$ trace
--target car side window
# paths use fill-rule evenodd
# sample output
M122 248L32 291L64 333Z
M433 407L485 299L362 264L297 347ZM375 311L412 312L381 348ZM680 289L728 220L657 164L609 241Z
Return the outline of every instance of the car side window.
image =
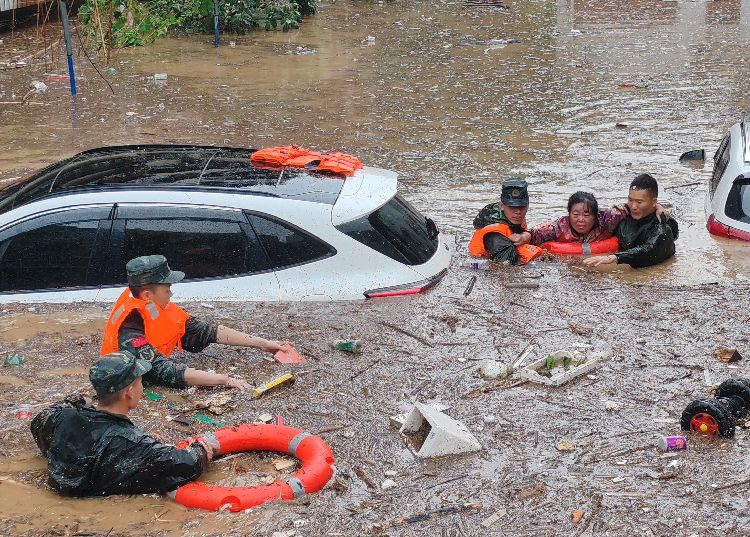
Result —
M92 264L99 230L99 220L82 220L78 221L52 223L37 227L27 224L22 224L0 233L0 291L23 291L82 287L95 284Z
M127 219L125 223L123 259L126 261L142 255L162 254L168 259L170 266L186 273L186 279L226 277L269 270L268 263L260 245L247 225L236 221L189 218L167 218L163 219ZM122 284L126 280L124 268L119 276Z
M709 185L709 192L711 198L713 195L718 186L722 176L729 162L730 156L730 142L731 138L728 134L721 142L714 156L714 167L711 179Z
M246 213L247 217L267 254L274 268L284 268L307 263L335 255L336 251L333 247L318 238L291 224L266 215L259 215L255 213Z

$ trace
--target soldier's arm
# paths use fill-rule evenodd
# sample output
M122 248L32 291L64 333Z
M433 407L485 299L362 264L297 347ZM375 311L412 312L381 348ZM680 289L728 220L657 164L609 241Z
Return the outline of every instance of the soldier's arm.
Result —
M219 324L217 328L217 335L216 339L218 343L246 347L253 347L270 353L274 353L286 346L291 344L290 342L269 340L257 336L253 336Z
M208 465L209 457L204 447L196 441L182 450L168 444L162 444L139 429L122 431L113 435L105 451L100 458L100 463L96 473L97 489L103 489L106 493L129 494L160 493L170 491L198 478Z

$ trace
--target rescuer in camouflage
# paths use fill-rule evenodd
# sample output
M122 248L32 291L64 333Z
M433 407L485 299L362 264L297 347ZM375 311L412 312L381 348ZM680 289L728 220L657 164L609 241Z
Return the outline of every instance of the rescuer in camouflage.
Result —
M202 440L194 442L183 449L161 443L133 424L127 417L128 412L136 408L143 394L142 376L151 370L151 364L125 351L103 356L92 365L89 372L89 379L97 394L98 401L96 407L83 397L69 398L40 412L31 422L31 431L42 453L48 460L49 486L65 496L86 496L120 494L162 493L173 490L195 479L204 471L214 452L214 447Z

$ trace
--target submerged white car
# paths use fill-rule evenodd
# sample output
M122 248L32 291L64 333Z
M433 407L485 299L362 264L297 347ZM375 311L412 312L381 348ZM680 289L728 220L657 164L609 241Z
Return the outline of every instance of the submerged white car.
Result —
M713 158L714 166L705 203L708 216L707 226L710 233L725 237L750 241L750 123L746 119L731 127L721 142Z
M350 177L295 168L262 168L251 164L252 149L194 146L157 145L112 147L90 150L54 164L0 190L0 302L32 302L115 301L126 284L125 263L140 255L163 254L172 268L186 272L186 279L174 287L176 300L280 301L295 300L348 300L412 294L428 290L446 274L451 255L434 222L424 217L397 193L397 175L390 171L365 166Z

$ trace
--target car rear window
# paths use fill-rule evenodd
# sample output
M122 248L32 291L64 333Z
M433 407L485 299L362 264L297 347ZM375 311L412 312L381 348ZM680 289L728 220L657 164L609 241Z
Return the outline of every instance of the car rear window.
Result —
M750 179L740 176L734 182L727 198L725 209L726 216L735 220L746 223L750 223Z
M427 262L436 252L439 244L438 231L433 221L421 214L398 194L387 203L367 216L336 226L340 231L360 242L393 259L409 265L418 265Z
M730 159L731 137L728 135L723 139L714 155L714 167L711 179L709 183L709 189L710 197L712 198L718 186L722 176L728 164Z

